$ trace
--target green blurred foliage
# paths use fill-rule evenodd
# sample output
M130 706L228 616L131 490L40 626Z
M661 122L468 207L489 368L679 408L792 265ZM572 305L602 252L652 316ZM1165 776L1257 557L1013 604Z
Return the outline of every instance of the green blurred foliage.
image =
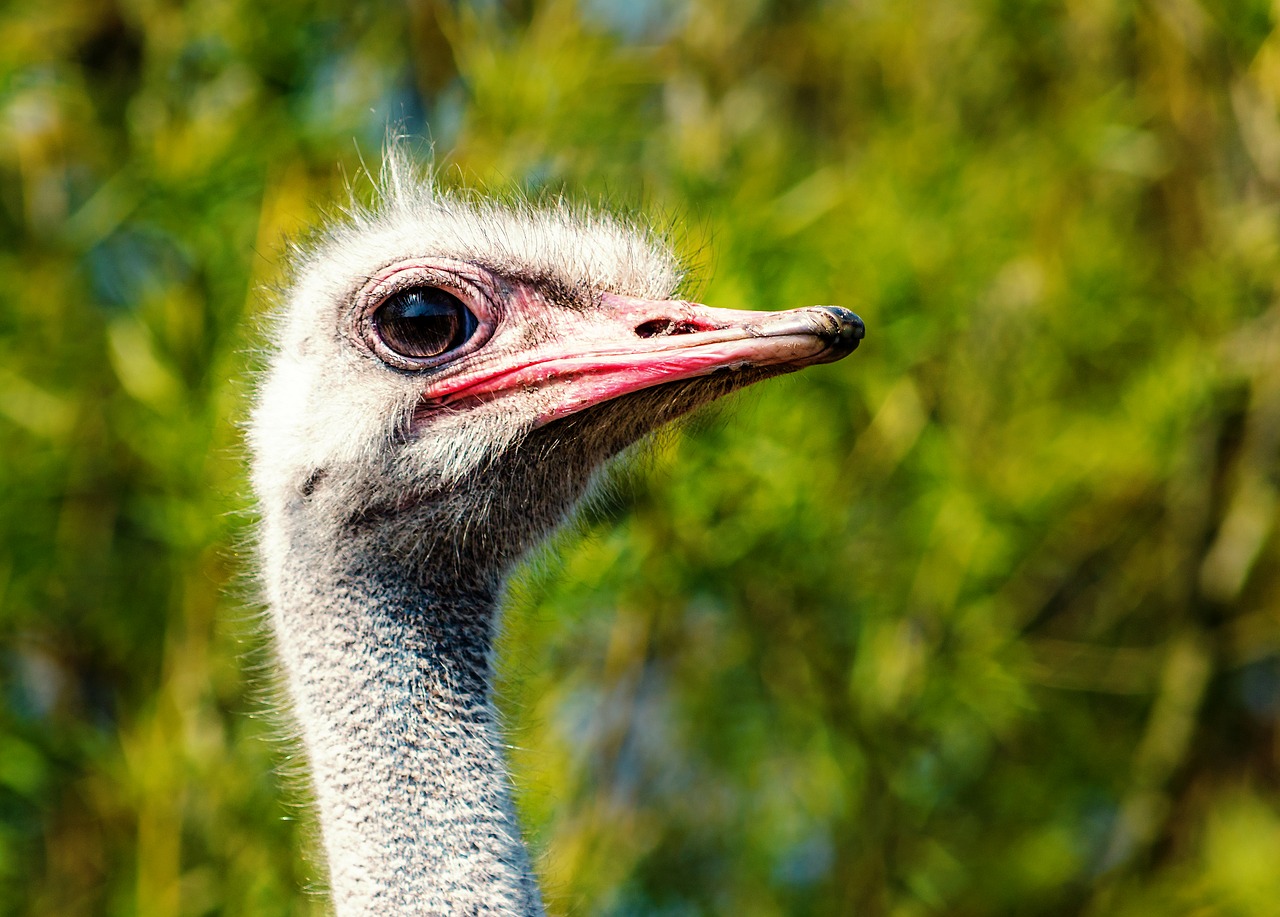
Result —
M500 665L522 810L556 914L1273 915L1280 900L1280 549L1276 534L1280 433L1280 42L1276 10L1261 0L960 0L912 4L872 0L519 0L401 5L231 0L10 0L0 18L0 915L323 914L299 765L274 716L271 669L253 598L249 507L238 432L285 243L342 200L391 121L432 140L446 181L519 186L642 209L677 224L704 302L765 309L835 301L862 313L870 335L854 359L770 384L649 448L513 587Z

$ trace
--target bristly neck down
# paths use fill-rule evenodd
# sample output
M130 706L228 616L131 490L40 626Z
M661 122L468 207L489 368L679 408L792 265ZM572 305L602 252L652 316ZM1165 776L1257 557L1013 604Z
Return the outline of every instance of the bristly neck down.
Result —
M489 691L491 643L497 604L497 584L474 591L426 586L390 556L358 538L338 548L293 543L274 556L288 558L268 576L277 644L311 769L337 915L503 915L531 917L545 913L516 818ZM295 529L291 542L310 540Z

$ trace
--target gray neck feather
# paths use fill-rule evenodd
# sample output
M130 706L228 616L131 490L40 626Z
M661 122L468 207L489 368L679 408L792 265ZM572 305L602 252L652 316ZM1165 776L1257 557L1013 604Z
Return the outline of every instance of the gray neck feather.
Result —
M269 572L273 625L311 767L337 915L543 915L543 907L516 820L489 691L491 633L495 622L497 585L472 592L429 587L382 550L357 537L343 547L298 544L293 537L281 564Z

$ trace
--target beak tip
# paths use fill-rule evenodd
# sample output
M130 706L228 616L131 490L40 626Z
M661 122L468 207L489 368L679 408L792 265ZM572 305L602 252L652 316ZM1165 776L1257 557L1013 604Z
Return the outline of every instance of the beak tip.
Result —
M865 324L859 316L850 310L835 306L816 307L831 321L823 330L822 337L826 338L829 345L831 359L840 359L855 351L865 336Z

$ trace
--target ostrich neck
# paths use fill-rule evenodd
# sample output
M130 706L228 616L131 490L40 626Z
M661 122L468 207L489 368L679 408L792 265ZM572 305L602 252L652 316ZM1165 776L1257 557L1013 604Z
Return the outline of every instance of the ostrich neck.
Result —
M295 544L272 582L274 628L312 773L337 915L542 915L543 909L516 820L489 693L489 652L496 605L494 591L465 595L420 587L391 561L357 545L319 552Z

